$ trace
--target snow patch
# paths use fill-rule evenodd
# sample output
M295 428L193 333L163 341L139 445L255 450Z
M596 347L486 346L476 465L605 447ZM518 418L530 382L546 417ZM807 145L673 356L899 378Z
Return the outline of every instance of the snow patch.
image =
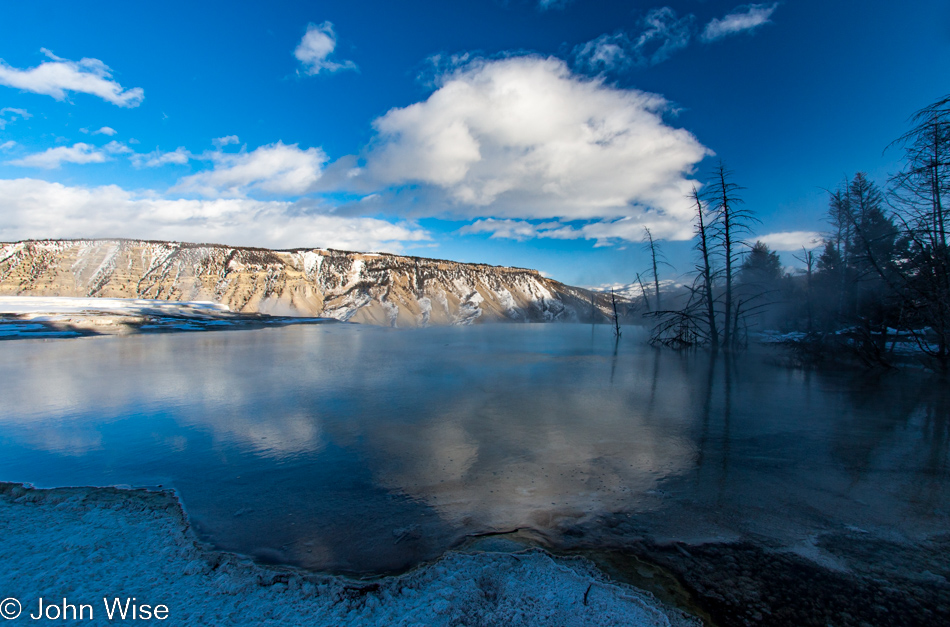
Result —
M0 313L25 314L39 313L76 314L90 311L120 313L132 315L184 315L188 313L202 313L211 314L231 311L227 305L204 301L190 301L180 302L146 299L97 298L62 297L10 296L0 296Z
M303 262L305 275L308 279L313 280L314 276L320 271L323 260L323 256L310 251L303 254Z
M432 307L431 299L427 297L420 297L417 301L421 311L421 315L420 326L424 327L428 326L429 320L431 315Z
M389 324L392 327L396 327L398 317L399 309L398 305L387 300L381 300L380 302L386 313Z

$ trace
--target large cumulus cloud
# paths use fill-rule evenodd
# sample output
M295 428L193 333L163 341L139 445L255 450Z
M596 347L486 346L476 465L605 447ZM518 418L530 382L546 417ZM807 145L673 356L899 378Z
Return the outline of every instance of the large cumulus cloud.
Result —
M551 219L604 222L605 228L619 220L652 226L660 236L689 237L690 205L683 200L695 182L690 179L694 166L710 152L690 132L668 125L663 116L669 105L661 96L631 89L621 89L575 74L560 59L527 56L469 63L443 76L438 89L425 100L403 108L393 109L373 122L378 137L365 155L365 165L350 176L376 188L412 186L427 196L429 210L466 218Z

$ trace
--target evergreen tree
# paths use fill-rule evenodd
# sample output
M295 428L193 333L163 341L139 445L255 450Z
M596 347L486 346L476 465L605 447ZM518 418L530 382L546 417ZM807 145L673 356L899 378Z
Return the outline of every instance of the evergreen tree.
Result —
M767 244L757 241L752 247L742 263L740 274L740 281L744 284L758 285L764 287L772 285L782 278L782 266L778 254L770 250Z

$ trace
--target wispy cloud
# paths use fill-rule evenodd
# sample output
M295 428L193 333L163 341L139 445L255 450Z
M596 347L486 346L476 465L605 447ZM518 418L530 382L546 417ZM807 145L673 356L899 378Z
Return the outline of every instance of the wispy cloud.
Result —
M157 167L170 164L181 165L187 164L194 156L183 147L178 147L175 151L167 152L163 152L157 149L151 153L141 154L134 154L129 157L134 166L139 168L144 167L148 168Z
M570 4L574 0L538 0L538 9L542 11L553 9L561 9Z
M677 51L688 46L696 33L696 17L691 14L680 18L671 7L652 9L640 22L640 31L636 34L620 31L613 34L604 34L588 42L575 46L572 52L575 67L582 71L598 73L620 71L651 66L665 61ZM709 43L725 37L746 31L751 31L770 21L770 17L780 3L768 4L755 4L738 7L725 17L714 19L707 24L698 38L702 42Z
M358 70L357 66L353 61L347 60L337 61L330 58L336 47L336 36L331 22L326 21L319 25L309 24L305 34L294 51L294 55L302 65L302 73L309 75L316 75L322 72L331 73L344 70Z
M780 4L777 2L772 4L751 4L738 7L724 17L711 20L706 26L702 34L702 40L708 42L715 41L733 35L748 31L752 31L765 24L770 22L770 17Z
M212 141L213 145L220 149L221 148L233 144L239 144L240 142L238 135L229 135L224 137L214 138Z
M620 32L610 35L604 34L592 40L574 47L573 54L576 65L593 72L623 69L636 64L636 57L632 52L634 47L633 43L625 33Z
M28 110L10 107L5 107L0 110L0 130L4 129L6 125L18 119L28 119L33 116L26 111Z
M0 145L0 150L5 151L14 148L17 144L18 143L12 140L8 140Z
M687 46L691 37L695 18L691 15L679 18L674 10L668 7L652 9L640 22L641 29L639 35L631 36L621 31L612 35L603 35L593 40L575 47L573 52L576 64L589 71L610 71L623 69L633 66L645 67L657 64L669 58L674 52Z
M17 69L0 60L0 84L30 92L51 96L57 100L65 100L68 92L85 93L97 96L120 107L136 107L144 100L144 91L140 88L125 89L117 82L112 79L111 69L99 59L84 58L79 61L73 61L58 57L48 50L41 49L50 60L30 69Z
M692 24L694 17L690 15L679 19L674 10L668 7L651 10L643 20L643 29L635 43L635 48L640 56L644 58L651 65L664 61L675 51L687 46L690 39Z
M591 240L595 242L595 247L611 246L617 243L642 241L644 227L649 227L657 238L680 240L690 239L691 234L685 214L675 218L673 214L636 212L637 215L615 219L599 219L583 221L557 220L539 223L526 220L498 219L490 218L477 220L459 230L460 234L490 233L491 239L512 239L518 241L525 241L530 239Z
M501 219L488 218L477 220L471 224L464 226L459 230L459 234L469 234L490 233L492 239L509 239L521 241L542 237L554 237L553 233L558 230L563 229L563 225L557 221L552 222L534 223L523 220Z
M213 162L213 169L185 177L179 181L174 190L179 192L194 193L210 197L220 196L243 197L254 191L278 195L300 195L313 190L322 173L323 166L328 160L327 155L319 148L300 149L297 144L289 145L278 143L262 146L250 152L228 153L217 151L200 156Z
M116 130L108 126L104 126L99 129L92 131L86 128L81 128L80 132L87 134L94 134L92 135L100 134L109 136L113 136L117 134Z

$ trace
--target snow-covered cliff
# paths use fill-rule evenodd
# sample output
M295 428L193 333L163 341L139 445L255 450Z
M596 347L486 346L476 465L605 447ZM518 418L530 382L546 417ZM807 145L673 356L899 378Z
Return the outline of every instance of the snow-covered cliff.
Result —
M205 244L128 240L39 240L0 244L0 295L142 298L178 301L212 301L229 306L232 311L327 317L357 322L400 327L436 324L466 324L488 321L604 321L609 305L603 294L595 295L596 305L592 307L591 292L542 277L533 270L385 254L348 252L320 249L283 251Z

